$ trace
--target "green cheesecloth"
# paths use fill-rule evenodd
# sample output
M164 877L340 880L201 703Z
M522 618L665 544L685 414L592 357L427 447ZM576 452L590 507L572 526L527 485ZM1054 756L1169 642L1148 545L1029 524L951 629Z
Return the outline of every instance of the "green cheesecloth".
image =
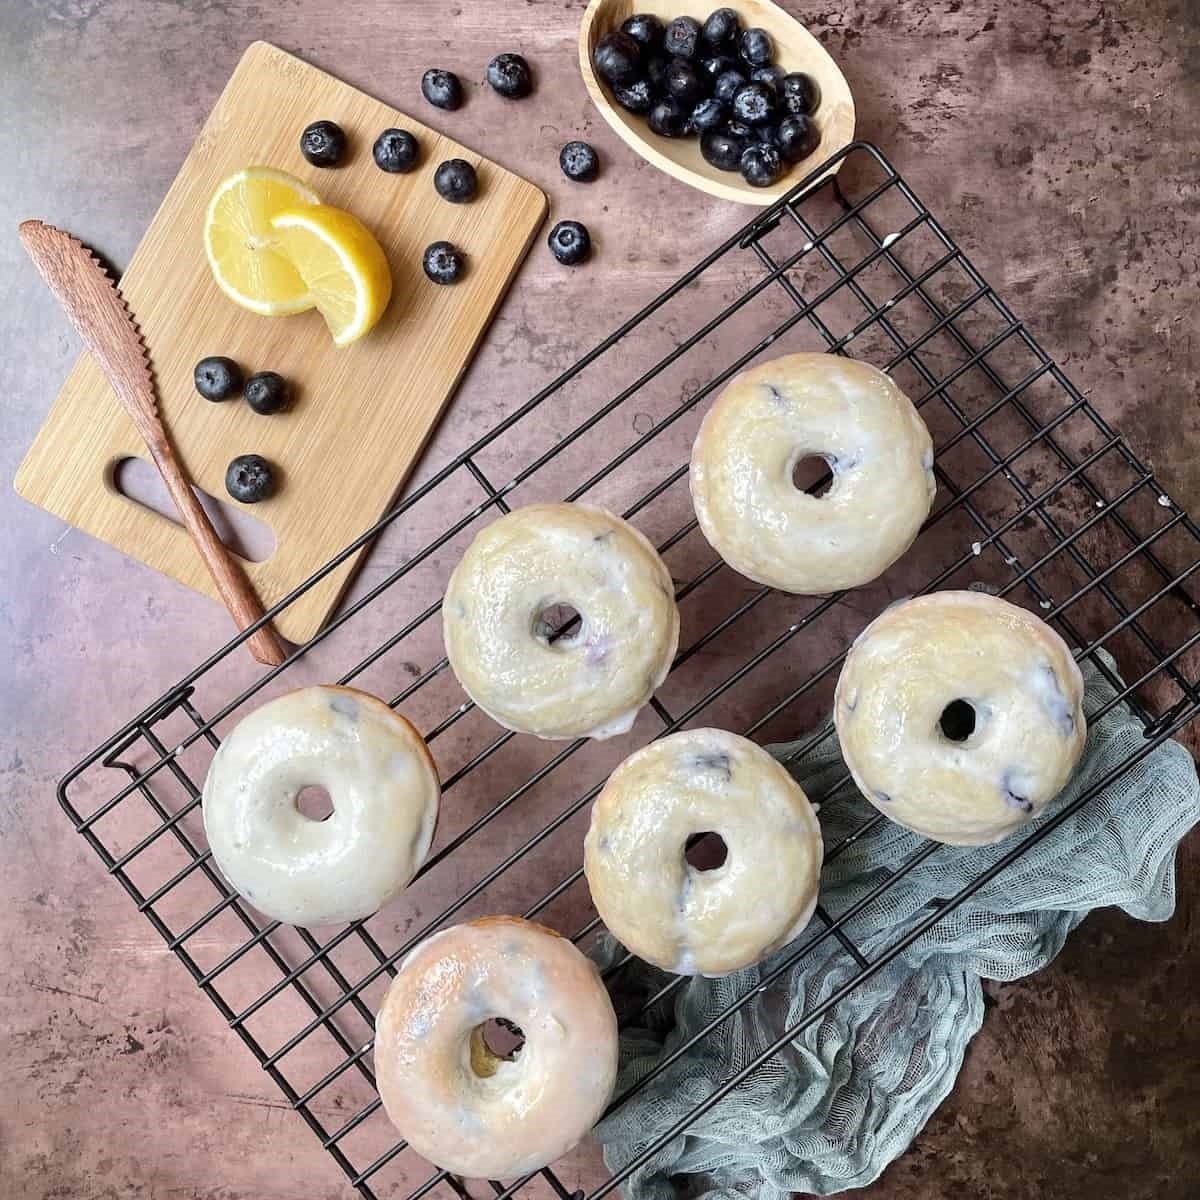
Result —
M869 1184L905 1150L953 1086L968 1043L981 1026L984 1008L981 978L1012 981L1047 965L1092 908L1115 905L1142 921L1164 921L1174 910L1174 855L1180 839L1200 818L1200 787L1191 757L1180 744L1168 740L1121 775L872 976L860 984L630 1175L623 1188L630 1200L674 1200L682 1184L690 1195L781 1200L795 1192L825 1195ZM664 999L650 1003L622 1033L618 1096L738 998L761 988L746 1005L674 1062L596 1128L609 1170L618 1171L854 976L860 967L830 935L763 987L762 980L826 928L815 919L797 941L756 966L719 978L692 977ZM1144 746L1143 727L1124 703L1092 723L1091 717L1117 693L1102 673L1084 664L1088 743L1072 781L1041 818L994 847L940 847L844 925L847 935L872 961L1037 828ZM826 846L835 845L875 814L845 777L836 737L828 724L817 738L770 747L818 805ZM823 867L820 903L836 919L931 843L885 819ZM618 1012L635 1012L673 977L635 959L614 977ZM623 951L607 936L596 951L603 964L614 962Z

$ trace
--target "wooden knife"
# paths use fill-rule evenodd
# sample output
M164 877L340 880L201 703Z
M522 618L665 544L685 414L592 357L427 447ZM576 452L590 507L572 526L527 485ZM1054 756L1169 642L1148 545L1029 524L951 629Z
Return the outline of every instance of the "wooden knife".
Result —
M20 239L48 287L59 301L143 439L184 523L239 629L245 629L264 615L262 604L239 565L217 535L176 456L159 415L154 380L140 331L118 288L101 264L78 240L62 230L37 220L28 220L19 225ZM256 630L246 644L260 663L278 665L285 661L285 650L269 623Z

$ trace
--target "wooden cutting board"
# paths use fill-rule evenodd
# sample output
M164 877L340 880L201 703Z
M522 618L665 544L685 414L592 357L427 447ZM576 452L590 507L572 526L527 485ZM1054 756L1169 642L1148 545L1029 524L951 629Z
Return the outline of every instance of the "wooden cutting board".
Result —
M248 510L271 527L277 543L271 558L244 566L266 605L276 602L384 514L413 466L546 213L547 199L537 187L427 127L267 43L247 49L130 262L120 284L145 336L160 393L161 411L190 476L204 491L224 499L225 467L237 454L260 453L279 466L282 479L276 495ZM372 229L387 251L394 278L394 298L379 325L362 342L335 349L318 313L268 319L243 311L226 298L211 280L201 240L205 207L219 181L242 166L258 164L285 169L309 183L326 202L352 210ZM16 476L16 490L25 498L191 587L216 597L206 571L182 527L119 493L113 480L118 463L145 450L89 355L77 362ZM191 371L200 357L228 354L247 371L276 370L293 382L297 397L289 413L256 416L241 400L212 404L195 393ZM282 635L297 643L311 637L328 618L364 551L358 552L287 608L276 621ZM351 139L347 165L326 171L308 166L298 151L301 130L317 118L335 120ZM373 164L371 148L377 134L391 125L411 130L421 142L420 168L409 175L387 175ZM436 196L432 178L438 163L456 156L475 164L481 190L471 204L453 205ZM445 238L466 251L470 270L456 286L438 286L425 279L420 263L425 246Z

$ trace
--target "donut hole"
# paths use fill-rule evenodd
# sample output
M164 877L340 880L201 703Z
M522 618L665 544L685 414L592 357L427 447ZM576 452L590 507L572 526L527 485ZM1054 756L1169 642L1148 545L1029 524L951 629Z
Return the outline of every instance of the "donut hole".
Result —
M684 858L693 870L704 872L717 869L724 865L728 855L728 848L723 838L714 831L703 831L690 836L685 843Z
M476 1075L486 1079L495 1074L501 1063L516 1061L526 1041L523 1032L516 1023L502 1017L490 1018L471 1031L470 1046L471 1065Z
M327 820L333 814L333 806L332 799L328 791L324 787L316 785L310 785L301 789L296 798L295 805L300 814L312 821L319 822Z
M555 602L540 609L534 616L533 628L534 636L551 643L559 642L570 643L578 636L582 629L582 617L578 610L568 603Z
M791 480L796 489L816 498L821 498L828 493L833 483L833 475L830 462L825 456L817 454L804 454L796 460L791 470Z
M955 699L943 709L939 722L942 734L950 741L958 743L966 741L974 731L976 726L976 710L967 700Z

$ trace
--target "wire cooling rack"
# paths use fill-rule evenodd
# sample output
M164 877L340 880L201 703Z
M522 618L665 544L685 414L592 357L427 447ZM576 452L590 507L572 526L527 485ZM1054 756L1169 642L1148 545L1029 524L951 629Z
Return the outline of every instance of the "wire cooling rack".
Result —
M543 390L412 491L393 511L271 611L277 612L382 529L439 531L377 573L334 621L281 667L251 678L239 635L69 772L58 792L70 819L364 1197L441 1193L601 1198L688 1123L656 1131L656 1142L614 1176L573 1158L510 1184L458 1180L415 1157L387 1121L375 1091L371 1062L373 1014L402 955L441 925L487 912L523 912L586 944L599 928L579 867L587 810L611 767L635 747L676 728L721 724L763 741L793 739L821 725L843 655L855 634L894 597L939 588L978 585L1030 606L1111 679L1098 648L1113 653L1129 683L1112 680L1145 725L1145 740L1124 765L1059 815L1060 820L1190 720L1200 706L1200 611L1188 580L1200 565L1200 531L1055 364L877 149L858 142L838 154L838 179L816 173L706 257ZM887 370L920 407L937 446L938 502L916 545L879 583L852 593L801 599L754 586L720 564L697 531L687 492L687 452L707 404L729 378L756 359L803 348L855 354ZM252 706L289 687L332 677L376 692L411 714L419 709L445 784L438 843L411 889L387 912L337 930L306 931L268 922L230 891L212 864L199 820L199 787L220 735ZM659 547L676 581L684 631L671 675L627 739L547 744L500 730L466 700L442 656L438 611L445 578L472 535L510 506L561 498L604 504L638 524ZM901 876L940 852L932 842L845 913L824 910L778 971L832 937L858 966L853 978L695 1108L688 1121L719 1102L739 1081L1048 832L1051 822L869 960L846 931ZM619 1105L752 997L748 993L613 1103ZM881 815L826 851L836 858ZM819 489L819 472L797 482Z

